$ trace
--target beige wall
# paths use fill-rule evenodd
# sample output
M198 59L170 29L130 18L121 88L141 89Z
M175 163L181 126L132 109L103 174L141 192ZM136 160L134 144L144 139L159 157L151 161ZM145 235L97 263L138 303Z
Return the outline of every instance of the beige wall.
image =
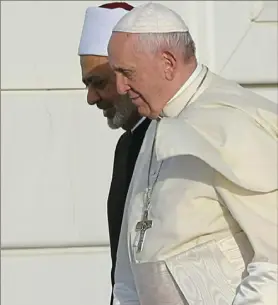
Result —
M88 5L98 5L104 1L1 1L1 14L1 166L2 243L1 300L3 305L108 305L110 290L110 263L106 215L106 200L111 176L114 148L121 132L109 130L101 114L85 103L85 91L81 82L77 51L85 10ZM260 6L260 1L194 1L188 2L176 1L163 3L180 12L188 24L197 45L199 60L206 64L214 71L245 84L258 93L277 101L277 16L271 0L266 2L266 7ZM132 1L135 5L145 1Z

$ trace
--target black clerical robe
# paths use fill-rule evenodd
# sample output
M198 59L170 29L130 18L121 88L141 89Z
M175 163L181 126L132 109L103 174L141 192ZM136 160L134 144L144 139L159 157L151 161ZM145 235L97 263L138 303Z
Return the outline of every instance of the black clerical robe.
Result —
M114 162L112 178L107 204L110 245L112 262L111 277L112 287L114 284L114 276L116 260L116 256L124 208L126 197L136 161L138 155L147 129L151 121L147 118L133 131L126 131L120 138L117 144L114 157Z

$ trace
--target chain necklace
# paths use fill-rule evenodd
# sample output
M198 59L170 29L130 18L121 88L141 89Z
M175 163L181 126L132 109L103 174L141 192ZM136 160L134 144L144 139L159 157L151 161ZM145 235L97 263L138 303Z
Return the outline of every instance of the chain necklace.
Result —
M146 191L145 191L143 200L144 204L143 211L142 220L137 223L135 231L140 233L139 234L139 239L137 245L137 253L140 253L142 250L145 237L146 233L146 231L152 227L152 222L153 221L148 218L151 201L152 194L155 186L156 185L163 162L162 160L160 163L154 181L151 186L150 180L152 164L153 162L154 154L156 139L156 135L160 118L156 121L156 125L154 137L152 144L151 153L148 170L148 178L147 176L148 186ZM193 94L188 101L185 106L178 115L177 117L179 117L183 110L190 102L196 94L206 78L206 77L208 73L208 69L206 66L206 72L203 77L200 83Z
M151 153L148 171L148 187L143 196L144 196L143 201L144 203L142 220L137 223L136 226L136 232L139 232L139 239L137 245L136 244L137 249L137 253L141 252L142 250L143 245L145 237L146 231L152 227L152 222L153 221L148 218L149 214L149 210L151 201L151 196L155 185L158 179L159 175L163 162L164 161L161 161L154 181L151 187L150 186L150 180L152 163L154 156L156 134L159 122L159 119L156 123L154 138L152 145Z

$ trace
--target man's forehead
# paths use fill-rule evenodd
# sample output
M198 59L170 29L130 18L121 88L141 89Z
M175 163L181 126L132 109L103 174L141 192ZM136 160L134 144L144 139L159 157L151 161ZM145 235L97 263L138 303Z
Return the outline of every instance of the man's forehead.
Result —
M102 65L108 62L108 57L104 56L87 55L83 55L81 56L80 57L80 62L82 67L91 69L92 68L97 68L97 67Z
M110 48L121 47L119 48L123 47L123 44L128 43L130 43L130 41L133 37L137 36L135 34L122 32L113 32L110 39L108 46L108 51Z
M134 48L133 50L134 41L132 40L135 35L135 34L126 33L118 32L114 32L111 37L110 42L108 48L109 61L110 65L112 68L114 70L118 68L132 68L133 64L134 54Z
M84 56L80 56L80 61L82 72L82 76L83 78L92 73L93 72L96 74L103 74L105 71L106 73L108 68L109 70L108 58L104 56L97 56L91 55L88 55Z

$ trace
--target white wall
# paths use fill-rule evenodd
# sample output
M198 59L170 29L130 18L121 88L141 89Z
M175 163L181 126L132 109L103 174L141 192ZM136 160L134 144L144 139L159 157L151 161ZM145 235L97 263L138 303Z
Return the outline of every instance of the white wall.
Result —
M85 102L85 91L81 82L77 51L85 10L88 5L99 5L105 1L1 1L1 178L2 182L1 205L2 268L1 273L2 287L1 301L3 305L107 305L110 297L110 259L106 215L106 201L111 176L114 148L121 131L110 131L100 112ZM260 94L277 101L277 3L270 1L263 3L259 1L172 1L163 1L164 4L180 12L188 24L197 45L199 60L208 65L212 70L246 85ZM145 1L131 1L135 6Z

